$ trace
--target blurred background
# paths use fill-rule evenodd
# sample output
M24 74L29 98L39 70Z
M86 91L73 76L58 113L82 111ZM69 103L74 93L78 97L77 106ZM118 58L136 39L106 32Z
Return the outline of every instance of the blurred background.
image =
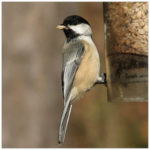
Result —
M65 142L62 146L57 144L58 129L62 111L63 109L63 102L61 86L61 74L62 58L61 51L65 38L65 37L62 31L56 30L56 25L62 23L64 18L67 16L75 14L80 15L88 20L92 27L93 31L93 38L98 48L101 59L101 72L105 72L104 32L102 3L91 2L85 3L87 2L72 2L68 3L64 2L2 2L2 81L3 79L2 88L2 148L50 148L55 147L59 148L63 147L74 148L111 148L118 147L122 148L135 147L148 147L148 107L147 103L108 103L107 98L107 88L103 85L97 85L90 91L79 101L73 105L73 109L70 120Z

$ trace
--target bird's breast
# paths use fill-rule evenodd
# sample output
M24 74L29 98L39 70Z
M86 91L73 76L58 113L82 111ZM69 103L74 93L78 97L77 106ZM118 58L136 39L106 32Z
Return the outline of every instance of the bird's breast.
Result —
M83 40L84 41L82 41L85 47L85 50L79 67L76 73L75 78L73 83L72 92L72 99L75 100L81 97L87 90L91 88L97 79L99 75L100 67L100 62L98 52L94 44L92 45L87 42Z

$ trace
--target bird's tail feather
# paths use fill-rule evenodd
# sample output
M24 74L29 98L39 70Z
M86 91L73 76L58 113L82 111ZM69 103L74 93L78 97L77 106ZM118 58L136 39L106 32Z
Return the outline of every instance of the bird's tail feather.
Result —
M66 132L68 123L69 121L70 114L72 109L72 104L70 104L69 100L64 107L63 113L61 119L59 130L58 141L59 145L60 144L64 142Z

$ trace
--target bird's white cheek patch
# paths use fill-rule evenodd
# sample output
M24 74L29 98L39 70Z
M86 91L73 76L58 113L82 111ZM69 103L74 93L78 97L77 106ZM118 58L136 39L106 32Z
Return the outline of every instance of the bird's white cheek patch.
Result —
M70 25L69 28L70 28L75 32L79 34L87 35L91 35L92 33L91 27L87 24L80 24L78 25Z

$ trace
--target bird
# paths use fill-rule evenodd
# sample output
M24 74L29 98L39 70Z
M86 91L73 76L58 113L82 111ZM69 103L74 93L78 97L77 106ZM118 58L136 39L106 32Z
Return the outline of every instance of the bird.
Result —
M64 101L64 107L60 123L58 137L58 143L60 144L64 142L67 128L72 108L72 104L79 99L96 84L98 83L102 83L106 82L104 76L100 76L100 57L98 51L94 42L93 43L92 34L92 30L90 25L88 21L82 17L77 15L72 15L65 18L62 24L58 25L56 28L62 30L66 36L66 40L63 47L62 52L63 59L62 68L62 73L61 77L62 81L62 89Z

